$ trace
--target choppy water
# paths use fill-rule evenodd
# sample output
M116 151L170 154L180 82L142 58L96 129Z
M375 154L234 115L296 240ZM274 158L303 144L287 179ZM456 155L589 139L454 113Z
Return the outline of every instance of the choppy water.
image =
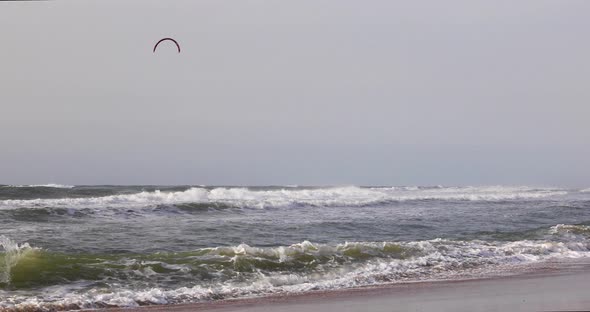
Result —
M189 302L306 291L333 289L409 281L451 279L516 272L523 267L550 259L590 257L590 190L520 187L338 187L328 188L286 187L120 186L6 186L0 186L0 309L67 309Z

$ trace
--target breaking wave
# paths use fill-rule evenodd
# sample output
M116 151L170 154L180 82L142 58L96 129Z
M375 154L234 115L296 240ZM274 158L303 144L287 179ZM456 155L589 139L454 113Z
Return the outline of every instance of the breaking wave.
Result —
M53 188L70 189L76 187L72 185L51 184L39 184L37 185L8 185L3 187L23 188Z
M13 267L17 265L20 260L32 249L27 243L20 245L14 242L5 236L1 235L0 238L0 251L4 251L0 255L0 284L7 284L11 282L11 272Z
M242 188L215 188L193 187L183 191L169 192L157 191L94 197L44 199L0 200L0 209L46 207L78 208L133 207L155 206L165 204L186 204L190 203L219 205L232 207L267 208L274 208L300 206L367 206L402 201L435 200L452 201L495 201L539 199L554 196L567 195L567 191L559 189L542 189L523 187L442 187L425 188L417 187L364 188L360 187L304 188L297 189L287 188L265 190Z
M506 242L473 240L469 241L440 239L402 242L347 242L339 244L318 244L306 241L288 246L260 247L245 245L198 249L193 251L142 255L124 254L120 255L62 254L32 248L27 245L18 245L4 237L0 241L6 252L0 256L9 267L7 278L0 281L16 290L46 286L34 296L13 296L5 298L0 303L0 308L20 310L35 309L75 309L119 306L128 307L150 304L165 304L303 292L317 290L330 290L354 287L414 281L453 279L514 273L516 268L549 260L590 257L590 227L585 225L561 225L542 230L538 238ZM63 281L69 281L70 285L62 285Z

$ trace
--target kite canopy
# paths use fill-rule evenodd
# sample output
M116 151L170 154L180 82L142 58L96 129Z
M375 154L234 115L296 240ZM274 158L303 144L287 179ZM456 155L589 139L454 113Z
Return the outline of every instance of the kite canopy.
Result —
M176 44L178 51L179 54L181 50L180 46L177 41L171 38L162 38L164 39L159 40L155 45L153 49L154 54L155 53L158 46L161 42L166 41L171 41L175 44Z

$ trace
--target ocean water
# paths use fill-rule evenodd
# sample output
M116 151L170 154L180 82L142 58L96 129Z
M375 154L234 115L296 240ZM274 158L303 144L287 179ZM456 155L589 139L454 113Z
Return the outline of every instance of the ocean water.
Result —
M490 187L308 187L286 186L264 187L150 186L70 186L53 185L0 185L0 310L70 309L183 303L355 287L426 280L456 279L517 273L536 264L564 259L590 257L590 189L574 189L494 186Z

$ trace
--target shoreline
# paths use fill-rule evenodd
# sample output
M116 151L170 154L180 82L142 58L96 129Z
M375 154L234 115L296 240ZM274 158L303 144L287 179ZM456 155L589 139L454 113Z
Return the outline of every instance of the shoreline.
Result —
M301 311L402 311L417 310L430 311L483 311L496 310L519 311L562 310L590 310L590 261L586 259L573 259L565 261L552 261L538 264L523 272L513 275L475 278L455 280L423 281L400 283L334 290L318 291L290 294L280 294L261 297L229 299L205 302L165 305L156 305L122 308L112 308L84 311L97 311L120 312L128 311L143 312L172 311L176 312L195 311L247 311L251 312L274 311L286 311L290 312Z

